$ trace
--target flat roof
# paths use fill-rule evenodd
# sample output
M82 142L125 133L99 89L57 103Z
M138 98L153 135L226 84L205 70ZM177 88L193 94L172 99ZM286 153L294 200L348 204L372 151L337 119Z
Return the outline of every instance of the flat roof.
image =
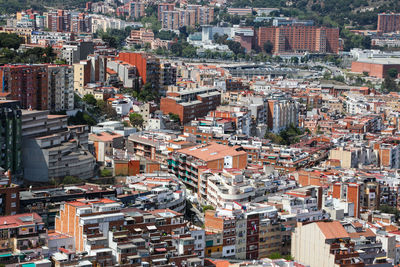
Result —
M400 65L400 58L368 58L364 59L360 59L356 62L368 63L373 64L390 65L396 65L396 64Z

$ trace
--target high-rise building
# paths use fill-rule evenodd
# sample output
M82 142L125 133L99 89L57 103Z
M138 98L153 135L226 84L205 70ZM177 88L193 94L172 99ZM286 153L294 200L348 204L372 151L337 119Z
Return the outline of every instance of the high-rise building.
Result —
M14 101L0 101L0 147L1 151L0 158L0 167L7 171L8 169L12 173L20 173L22 169L21 134L21 111L19 107L19 101Z
M215 8L206 6L198 5L188 5L187 8L187 10L194 10L195 12L195 18L196 24L202 25L206 25L211 23L214 19L214 9Z
M133 53L125 52L118 55L117 59L128 63L132 65L136 66L139 75L142 81L142 85L149 83L153 89L158 90L160 87L160 60L157 58L151 55L143 53Z
M273 47L273 54L279 54L289 52L302 52L306 51L324 53L339 53L339 28L332 28L308 26L282 26L280 27L260 27L257 33L258 45L262 50L265 43L270 42Z
M145 16L145 6L144 2L136 1L132 1L128 3L129 11L129 17L135 19L141 18L141 17Z
M159 3L158 6L158 19L161 20L161 16L162 12L167 11L173 11L175 8L175 4L173 3Z
M180 12L176 10L172 11L163 11L161 14L161 18L162 28L165 29L171 30L175 30L179 29L180 25L180 19L179 21L180 16Z
M299 105L296 101L288 99L272 99L268 100L267 119L267 125L269 130L275 133L278 133L286 128L292 124L297 127L299 121L298 117Z
M21 107L23 109L27 109L48 110L48 65L5 65L0 67L0 87L2 91L11 93L11 99L20 101Z
M378 13L378 18L377 31L383 33L388 33L393 32L400 31L400 13L392 13L388 14L384 13L380 13L379 15Z
M49 65L48 68L49 89L48 102L48 109L53 111L70 110L74 109L74 84L73 67L68 65Z
M47 182L53 178L61 178L67 176L74 176L83 179L91 178L94 174L95 160L94 156L88 151L88 126L84 125L74 126L67 126L67 115L49 115L48 111L43 111L23 110L22 115L22 131L24 178L25 180L39 182Z

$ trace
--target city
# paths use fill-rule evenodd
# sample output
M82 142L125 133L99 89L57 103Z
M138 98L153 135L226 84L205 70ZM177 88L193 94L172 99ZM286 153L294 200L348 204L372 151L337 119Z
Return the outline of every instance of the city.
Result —
M400 266L400 7L398 1L307 0L291 1L265 0L246 1L236 0L100 0L96 1L74 0L0 0L0 267L124 266L213 267L381 267Z

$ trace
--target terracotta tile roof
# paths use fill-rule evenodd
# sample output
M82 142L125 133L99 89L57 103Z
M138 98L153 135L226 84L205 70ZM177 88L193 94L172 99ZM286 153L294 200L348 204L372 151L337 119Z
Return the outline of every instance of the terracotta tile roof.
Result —
M43 222L41 217L36 213L23 213L25 214L20 214L8 216L4 216L0 217L0 229L16 228L19 227L27 225L33 225L36 223L41 223ZM33 222L32 220L33 217Z
M207 162L223 158L226 156L235 156L244 155L248 154L244 151L238 151L236 150L240 147L238 146L231 146L214 143L208 143L210 144L200 146L196 146L178 150L178 152L184 154L189 155Z
M339 221L334 221L330 222L318 222L316 223L327 240L328 239L348 238L350 237L346 230L344 228Z
M122 138L122 135L114 133L105 132L101 132L101 133L94 134L90 134L89 137L90 140L104 142L110 142L114 140L116 138Z

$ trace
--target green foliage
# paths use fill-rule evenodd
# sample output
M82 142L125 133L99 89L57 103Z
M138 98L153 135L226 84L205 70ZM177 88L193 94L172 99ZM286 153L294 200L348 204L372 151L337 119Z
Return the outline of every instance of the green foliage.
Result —
M273 49L273 45L272 42L268 40L265 44L264 42L263 48L264 50L267 54L271 54L271 53Z
M45 0L47 1L39 0L0 0L0 13L5 14L14 13L18 11L25 10L31 8L37 11L46 11L46 7L53 7L63 9L67 9L84 8L87 0Z
M107 177L112 176L112 171L108 169L104 169L100 171L100 176L103 177Z
M132 126L135 127L142 128L143 126L144 120L142 116L143 115L141 115L137 113L132 113L129 115L129 119Z
M204 214L206 210L214 210L214 207L210 205L207 205L203 206L203 212Z
M172 31L168 31L162 30L160 31L155 33L155 38L160 38L162 40L172 40L178 36Z
M233 40L228 40L228 36L226 34L221 36L216 33L213 37L216 43L221 44L227 45L230 50L236 55L240 55L238 54L244 55L245 51L245 50L241 45L239 42L231 41Z
M387 205L380 205L380 206L379 210L384 213L393 214L395 215L395 218L397 222L400 217L400 211L395 207L394 207Z
M392 92L399 91L399 86L396 82L394 78L391 78L388 74L384 79L383 83L382 84L382 89L386 92Z
M180 123L180 118L178 114L170 113L169 114L170 121L171 120L175 122Z
M266 132L265 137L266 139L270 139L273 143L281 145L289 145L300 142L298 136L304 134L304 131L296 127L292 124L290 126L285 129L281 131L278 135L270 132Z
M0 48L18 49L20 45L23 41L17 34L11 33L12 34L4 33L0 33Z
M113 108L112 108L111 104L109 104L106 102L102 100L97 100L96 105L101 115L105 115L107 119L111 119L112 120L117 119L118 115L115 109Z
M97 100L95 98L92 94L87 94L83 96L82 100L88 104L93 106L97 104Z
M62 181L62 184L77 184L82 183L82 180L80 178L73 176L65 176Z
M272 259L282 259L282 255L278 252L274 252L272 253L268 256L267 257L267 258Z
M105 32L101 30L97 32L97 35L105 42L111 47L115 48L120 49L122 48L126 38L129 36L132 29L132 27L128 26L130 27L127 27L123 30L113 29L109 29Z
M150 29L154 32L159 32L161 28L161 21L158 20L156 14L151 14L150 16L146 16L142 18L141 17L141 22L145 27Z
M93 126L97 124L96 120L87 113L85 112L78 111L76 115L68 118L68 123L74 125L86 125Z
M40 63L53 63L56 59L56 55L52 47L49 46L45 48L37 47L27 50L23 52L18 52L14 50L7 48L2 48L0 51L0 64L13 63L25 63L29 64ZM7 44L13 45L12 41Z
M393 68L392 68L388 70L387 73L387 74L389 77L394 79L397 78L398 74L398 73L397 69Z

